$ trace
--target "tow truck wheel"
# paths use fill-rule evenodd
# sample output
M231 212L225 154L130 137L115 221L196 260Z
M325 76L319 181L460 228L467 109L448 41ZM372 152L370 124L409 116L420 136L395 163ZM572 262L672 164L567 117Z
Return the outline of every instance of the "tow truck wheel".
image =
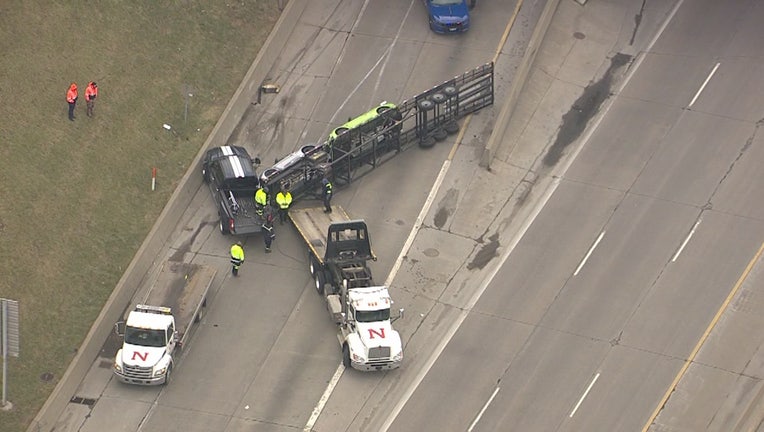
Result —
M318 265L315 258L312 253L309 253L309 266L310 274L315 277L316 272L318 268Z
M322 271L316 271L314 275L315 286L317 291L320 295L324 295L324 282L325 284L324 276Z
M221 233L221 234L225 235L229 234L229 232L228 228L224 225L223 221L222 217L219 223L219 229Z
M351 365L349 347L347 343L344 343L342 348L343 358L343 365L347 368L351 367Z
M194 318L194 322L197 323L201 322L206 312L206 298L203 302L203 303L198 312Z
M163 383L163 385L168 385L171 379L172 368L172 364L170 364L165 375L165 379Z

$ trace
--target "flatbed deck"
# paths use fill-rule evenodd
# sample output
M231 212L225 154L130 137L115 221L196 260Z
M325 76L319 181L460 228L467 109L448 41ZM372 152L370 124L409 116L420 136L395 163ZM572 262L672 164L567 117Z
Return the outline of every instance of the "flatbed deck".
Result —
M352 220L345 210L340 206L332 206L332 213L325 213L323 207L306 208L289 210L289 217L296 228L317 259L319 259L322 266L326 250L326 244L328 232L328 228L332 223L339 222L346 222Z
M182 338L186 337L187 330L194 321L206 301L206 297L216 273L215 269L209 266L167 261L162 266L153 284L139 304L170 307L175 318L177 329L180 333Z

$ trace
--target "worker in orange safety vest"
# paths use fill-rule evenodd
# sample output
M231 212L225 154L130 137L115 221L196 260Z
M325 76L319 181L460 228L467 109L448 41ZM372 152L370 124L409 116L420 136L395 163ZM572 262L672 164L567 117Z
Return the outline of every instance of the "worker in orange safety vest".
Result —
M66 95L66 99L69 106L68 111L68 116L70 121L74 121L75 117L74 113L76 104L78 97L78 91L76 83L71 83Z
M94 104L98 94L98 88L95 82L91 81L86 88L85 92L87 111L87 117L94 117Z

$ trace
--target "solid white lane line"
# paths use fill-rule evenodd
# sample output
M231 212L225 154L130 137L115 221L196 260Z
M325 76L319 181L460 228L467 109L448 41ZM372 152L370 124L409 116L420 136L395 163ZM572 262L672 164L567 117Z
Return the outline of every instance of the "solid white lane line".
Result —
M688 106L688 108L692 107L705 87L713 76L719 67L721 63L717 63L712 70L695 95L691 101Z
M406 256L422 224L432 205L442 183L443 182L451 164L451 160L447 159L443 164L441 169L415 222L404 245L401 250L389 274L384 283L385 286L390 286L402 263L403 258Z
M583 267L594 250L602 239L606 231L602 231L583 259L582 260L577 268L573 274L575 277Z
M698 220L694 225L690 232L681 245L673 257L671 261L675 262L687 244L694 234L696 230L696 229L701 222L702 219L698 219Z
M594 377L592 381L589 385L584 393L581 397L576 405L569 415L569 418L572 418L581 404L586 397L593 386L599 377L601 373L597 373Z
M544 192L539 201L505 249L495 266L481 283L479 287L467 304L464 309L461 309L446 333L433 350L430 356L402 394L399 400L389 414L380 431L383 432L388 430L398 415L447 345L480 298L491 282L525 234L559 185L561 181L560 177L555 177L550 185Z
M342 363L340 363L318 403L313 410L311 415L302 432L310 432L318 419L324 407L332 393L344 371L345 367Z
M491 396L478 414L477 416L468 429L467 432L472 432L474 428L479 421L486 410L498 392L500 388L496 386L496 388Z

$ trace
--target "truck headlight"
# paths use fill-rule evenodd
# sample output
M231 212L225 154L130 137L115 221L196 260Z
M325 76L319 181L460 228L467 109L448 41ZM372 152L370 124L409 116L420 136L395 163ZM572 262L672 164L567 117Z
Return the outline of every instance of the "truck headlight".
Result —
M402 350L397 353L397 354L393 356L392 360L396 362L401 361L403 356L403 354Z
M366 360L363 356L355 353L352 353L352 359L356 362L365 362Z
M167 368L165 365L165 367L158 369L154 372L154 376L161 376L165 374L167 369Z
M113 367L115 371L120 372L122 372L122 368L118 363L114 363Z

